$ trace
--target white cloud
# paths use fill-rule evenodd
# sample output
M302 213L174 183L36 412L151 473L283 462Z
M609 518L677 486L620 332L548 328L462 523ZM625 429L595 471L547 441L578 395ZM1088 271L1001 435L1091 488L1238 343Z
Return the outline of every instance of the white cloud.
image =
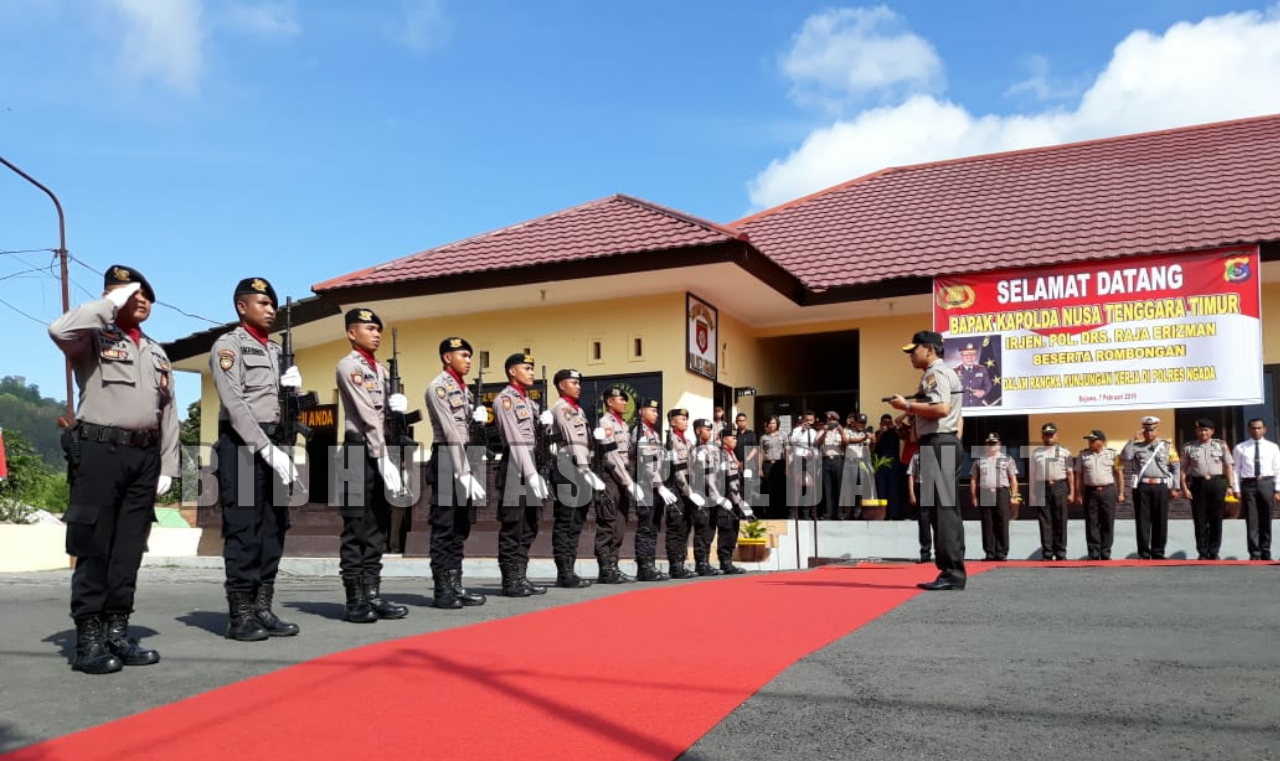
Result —
M1080 88L1056 81L1050 70L1049 60L1044 55L1032 55L1027 58L1025 64L1030 76L1026 79L1012 85L1004 92L1007 97L1026 95L1040 101L1060 100L1080 95Z
M123 24L119 41L118 64L126 77L133 82L156 81L168 88L186 94L194 94L199 91L204 37L201 27L202 8L199 0L112 0L111 5Z
M800 102L816 102L829 107L837 107L878 91L933 92L942 87L942 64L930 42L904 29L902 18L884 5L871 8L845 8L828 10L808 18L793 39L791 49L780 59L780 69L793 83L792 95Z
M403 13L399 24L391 34L396 41L417 53L426 53L442 44L449 31L448 21L440 0L402 0Z
M872 109L815 130L788 157L773 162L749 183L749 196L754 208L765 208L883 168L976 154L1038 146L1280 112L1280 18L1274 8L1267 13L1250 12L1211 17L1196 23L1179 22L1160 35L1137 30L1116 46L1109 64L1088 88L1074 109L1048 109L1016 116L974 115L962 106L932 95L915 95L898 104Z
M292 8L280 3L263 3L254 5L242 4L233 4L226 9L223 21L229 28L237 32L265 38L289 38L297 36L302 32L301 27L295 18Z

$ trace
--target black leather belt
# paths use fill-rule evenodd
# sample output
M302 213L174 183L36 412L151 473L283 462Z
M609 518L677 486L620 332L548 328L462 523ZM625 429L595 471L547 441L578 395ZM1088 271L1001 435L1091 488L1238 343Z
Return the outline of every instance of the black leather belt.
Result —
M1112 483L1110 484L1103 484L1099 485L1085 484L1085 488L1096 489L1102 489L1116 485Z
M1242 483L1254 483L1258 481L1272 480L1275 477L1271 476L1266 476L1262 477L1257 477L1241 478L1238 480Z
M1225 479L1225 475L1221 474L1216 475L1202 476L1188 476L1188 481L1206 481L1218 479Z
M1044 483L1051 485L1060 483L1064 483L1068 480L1064 478L1063 479L1049 480L1045 479Z
M155 429L141 430L132 430L109 426L105 426L81 421L76 424L77 434L80 439L137 448L149 448L158 445L160 436L159 430Z

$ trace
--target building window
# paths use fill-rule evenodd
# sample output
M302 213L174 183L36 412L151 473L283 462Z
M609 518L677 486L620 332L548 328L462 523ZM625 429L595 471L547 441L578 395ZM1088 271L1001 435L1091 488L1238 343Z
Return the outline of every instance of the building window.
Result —
M488 370L490 366L490 358L488 350L483 350L479 352L479 365L482 370Z
M640 361L644 359L644 340L642 336L636 335L630 336L630 346L629 359L632 361Z
M588 364L599 364L603 363L603 358L602 341L599 339L592 339L589 343L588 360Z

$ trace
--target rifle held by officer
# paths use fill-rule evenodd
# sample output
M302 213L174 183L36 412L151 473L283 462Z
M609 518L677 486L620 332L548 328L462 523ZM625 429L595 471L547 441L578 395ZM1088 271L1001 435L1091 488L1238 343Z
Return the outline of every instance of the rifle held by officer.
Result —
M295 445L298 434L309 441L313 433L309 426L305 425L301 420L302 412L318 405L318 395L314 392L301 393L298 389L282 386L279 390L280 418L277 430L277 443L289 446ZM295 361L291 333L291 309L292 301L291 297L286 299L284 330L282 336L281 374L294 366Z
M413 426L422 421L421 411L417 410L410 412L394 412L388 405L385 409L385 425L386 443L397 448L397 463L403 478L407 462L411 460L410 453L417 443L413 436ZM403 394L403 386L398 367L397 328L392 329L392 354L388 364L388 390L390 395ZM411 482L407 479L401 479L406 488Z

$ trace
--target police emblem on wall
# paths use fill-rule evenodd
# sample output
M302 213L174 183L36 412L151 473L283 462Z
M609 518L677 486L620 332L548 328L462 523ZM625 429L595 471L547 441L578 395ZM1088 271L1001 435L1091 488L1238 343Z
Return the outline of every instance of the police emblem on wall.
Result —
M718 311L697 297L686 293L686 313L687 329L686 344L687 370L713 380L717 380L718 364Z

